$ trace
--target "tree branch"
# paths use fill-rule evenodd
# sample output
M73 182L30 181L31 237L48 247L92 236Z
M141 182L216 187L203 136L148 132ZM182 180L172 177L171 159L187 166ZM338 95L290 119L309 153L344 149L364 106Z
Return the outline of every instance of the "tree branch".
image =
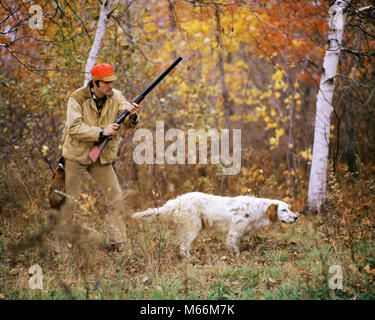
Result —
M84 29L87 36L91 43L92 41L92 40L88 30L87 29L82 19L81 18L70 5L68 1L65 0L65 2L70 9L73 13L79 20L81 23L83 29Z
M348 80L350 80L354 85L358 87L362 87L367 89L371 89L372 87L364 85L365 84L359 83L357 82L350 77L343 75L338 74L333 77L334 78L342 78Z

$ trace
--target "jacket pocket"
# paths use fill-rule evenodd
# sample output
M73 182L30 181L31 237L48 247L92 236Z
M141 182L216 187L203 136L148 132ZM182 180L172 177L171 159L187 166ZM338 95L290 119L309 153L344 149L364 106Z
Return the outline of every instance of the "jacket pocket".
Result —
M91 149L94 145L93 143L83 142L68 136L63 146L63 154L67 159L72 160L72 159L78 161L82 163L87 163L88 161L88 154Z
M108 142L103 151L102 159L106 162L112 162L117 159L118 147L119 141L117 136L114 136L113 139Z
M91 143L87 142L81 141L77 139L70 137L70 143L72 147L80 149L86 149L90 147L90 146L94 146L94 144L90 142Z

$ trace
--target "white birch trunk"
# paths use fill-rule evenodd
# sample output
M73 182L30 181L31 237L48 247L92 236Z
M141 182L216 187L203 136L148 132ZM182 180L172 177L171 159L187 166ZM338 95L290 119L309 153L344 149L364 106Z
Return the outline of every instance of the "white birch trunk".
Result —
M92 45L86 65L85 72L85 78L84 85L85 87L92 77L90 72L93 66L94 66L99 55L105 33L108 20L108 16L111 11L113 0L105 0L102 6L100 16L96 33L93 45Z
M345 11L351 1L336 0L329 10L330 19L329 23L330 31L328 37L328 45L325 56L323 66L323 72L321 78L317 99L314 138L312 161L312 165L310 173L307 206L311 209L319 210L321 206L324 202L326 197L327 173L330 127L330 118L332 107L332 101L335 85L335 81L345 22L346 15Z

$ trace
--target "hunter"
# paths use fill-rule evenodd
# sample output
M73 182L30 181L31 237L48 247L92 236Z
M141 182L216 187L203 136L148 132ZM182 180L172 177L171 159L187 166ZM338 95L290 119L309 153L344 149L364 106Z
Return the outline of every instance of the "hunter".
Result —
M88 85L77 90L69 97L67 108L67 118L63 136L63 145L62 154L65 159L65 186L66 194L65 201L62 205L56 227L56 236L54 247L56 253L66 252L68 243L72 237L72 218L81 189L82 178L86 171L93 177L96 183L100 186L105 198L106 206L107 247L109 251L121 251L126 238L126 228L122 211L122 191L113 168L113 162L117 159L118 147L118 137L117 132L119 125L114 123L117 116L126 109L131 113L123 123L125 128L134 128L139 120L139 104L128 102L121 92L113 88L113 83L117 78L110 64L102 63L94 66L91 71L91 80ZM95 143L104 136L113 135L113 139L109 141L101 153L99 158L94 164L88 155Z

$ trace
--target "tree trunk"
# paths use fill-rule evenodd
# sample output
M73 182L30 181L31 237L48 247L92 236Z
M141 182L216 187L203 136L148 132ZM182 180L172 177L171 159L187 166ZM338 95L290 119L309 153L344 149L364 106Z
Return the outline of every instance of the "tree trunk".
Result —
M336 74L343 35L346 15L345 11L351 0L344 1L338 0L333 3L329 10L330 18L329 24L330 30L328 37L328 45L325 56L323 66L323 72L321 78L317 99L314 138L312 161L309 182L307 206L311 210L319 210L321 206L324 202L326 197L327 171L328 156L330 125L330 119Z
M347 138L346 147L346 158L348 165L349 170L356 178L358 168L357 167L356 154L357 156L356 149L356 133L354 125L354 117L353 106L355 106L355 102L351 93L345 100L345 114L346 134ZM352 74L352 79L355 80L357 71L359 67L358 59L354 59L354 70ZM360 51L361 43L362 42L361 31L358 31L356 50L358 52Z
M170 32L174 32L175 30L177 25L176 18L175 8L176 0L172 1L173 0L168 0L169 6L169 13L170 25L169 30Z
M222 89L223 95L224 104L225 126L228 129L230 129L230 116L232 113L231 106L228 89L225 82L224 60L223 57L221 50L219 48L218 53L218 66L220 74L220 81ZM222 43L220 35L221 33L220 10L217 4L215 7L216 29L216 41L220 48L221 46L222 48Z
M107 0L103 3L102 7L99 20L94 42L91 48L90 53L86 65L84 86L86 86L91 79L91 75L90 71L95 64L97 59L98 58L105 32L112 6L113 0Z
M353 108L354 102L351 96L345 102L346 106L345 107L345 113L346 135L346 148L345 152L349 170L352 174L356 175L358 170L357 166L356 157L356 145L355 147L356 139L356 134L354 126L354 115Z
M225 123L225 127L230 130L230 116L232 113L231 106L228 89L225 82L224 59L220 48L218 51L218 66L220 74L220 80L223 93L224 107ZM220 38L221 33L220 10L218 5L216 5L215 8L216 27L216 31L215 35L216 37L216 41L219 47L222 47L221 36ZM228 177L223 174L222 179L221 194L227 194L228 190Z

